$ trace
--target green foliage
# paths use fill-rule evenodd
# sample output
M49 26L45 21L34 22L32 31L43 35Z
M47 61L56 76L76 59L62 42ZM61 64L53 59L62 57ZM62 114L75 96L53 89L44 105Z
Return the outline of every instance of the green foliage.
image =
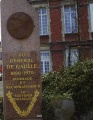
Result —
M63 80L62 85L63 83L62 87L63 85L62 90L64 90L65 92L65 90L69 91L72 95L73 98L75 102L76 111L80 113L83 113L88 111L91 107L92 105L93 107L93 96L92 92L93 88L93 60L89 60L91 61L87 61L78 63L74 66L64 71L62 74L64 74L63 76Z
M3 99L4 98L0 97L0 119L3 120Z
M59 96L62 96L67 93L73 98L75 103L76 113L78 115L82 114L90 110L93 105L93 92L92 94L93 88L93 60L88 60L86 61L77 63L75 66L69 68L64 70L65 71L61 70L60 72L51 72L47 74L46 74L42 77L43 79L43 99L46 101L50 103L51 97L56 96L56 98L62 98ZM47 118L50 115L47 109L49 110L49 108L47 105L45 109L47 111L46 114L46 118L49 120L51 119ZM44 114L44 111L43 112Z
M43 114L42 112L44 120L55 120L53 108L51 104L51 99L50 98L52 94L53 96L56 92L56 95L59 90L59 87L58 87L60 83L60 79L62 79L60 77L62 76L58 75L60 74L55 72L51 72L42 76L43 82L42 86L43 92L43 106L42 104L43 108L42 107Z

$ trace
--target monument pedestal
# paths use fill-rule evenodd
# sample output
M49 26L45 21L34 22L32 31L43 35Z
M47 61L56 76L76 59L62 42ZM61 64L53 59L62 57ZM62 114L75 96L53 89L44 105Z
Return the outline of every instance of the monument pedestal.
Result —
M41 114L42 91L41 75L40 60L40 43L39 34L38 19L38 15L37 13L27 1L28 0L20 0L22 1L16 0L2 0L1 3L1 7L2 11L1 15L2 21L1 25L2 29L2 43L3 63L3 78L4 98L4 119L7 120L41 120L42 118L36 117Z
M13 119L16 120L42 120L42 118L32 118L30 119Z

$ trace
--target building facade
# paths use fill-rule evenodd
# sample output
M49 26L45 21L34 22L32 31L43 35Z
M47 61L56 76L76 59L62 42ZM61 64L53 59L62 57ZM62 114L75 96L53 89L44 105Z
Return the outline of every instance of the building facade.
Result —
M43 73L47 73L50 71L58 71L61 67L63 70L65 66L66 67L74 65L78 60L82 60L89 59L93 57L93 0L27 0L34 8L38 12L39 18L39 26L40 36L41 56L41 71L43 75Z
M52 70L54 71L58 71L61 67L62 68L74 65L78 60L82 60L89 59L93 57L93 0L48 0L28 0L31 5L38 11L39 17L39 26L40 34L41 54L41 68L42 73L46 73Z

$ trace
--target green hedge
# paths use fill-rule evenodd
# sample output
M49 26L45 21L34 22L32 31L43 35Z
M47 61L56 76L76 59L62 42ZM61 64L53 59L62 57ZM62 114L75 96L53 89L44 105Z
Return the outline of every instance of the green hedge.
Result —
M4 98L0 97L0 119L3 120L3 99Z
M91 108L93 105L93 73L93 60L88 60L86 61L77 63L75 66L71 67L67 68L69 69L62 70L59 72L51 72L47 74L43 75L43 97L44 101L48 101L45 103L50 104L51 96L52 95L57 96L59 94L61 96L65 93L67 93L71 95L74 100L75 104L75 108L76 110L75 114L78 116L84 113L88 113L86 112L92 109ZM50 120L51 119L51 115L49 118L50 113L48 104L43 110L43 116L44 116L46 120ZM47 113L46 111L47 109ZM52 112L53 114L53 111Z

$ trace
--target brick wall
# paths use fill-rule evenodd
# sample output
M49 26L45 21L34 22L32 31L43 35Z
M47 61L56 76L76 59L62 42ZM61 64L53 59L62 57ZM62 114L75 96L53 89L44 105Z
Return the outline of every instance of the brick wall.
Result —
M51 47L50 46L51 56L52 63L53 67L52 65L53 70L59 70L60 67L63 67L65 62L64 55L63 56L65 49L63 48L67 48L64 46L68 44L67 42L72 41L71 43L74 43L74 41L79 41L81 39L82 41L87 40L89 40L89 26L88 11L87 0L83 0L81 1L79 0L78 5L79 5L78 8L79 11L78 12L79 18L78 16L79 22L79 33L66 34L62 35L64 32L62 30L65 28L62 28L62 23L63 18L61 18L62 16L61 9L60 5L63 5L59 3L63 2L65 1L61 1L49 2L49 6L50 18L50 36L45 37L41 37L41 41L40 42L44 44L45 44L49 43ZM88 58L85 56L87 56L86 54L86 50L83 50L83 54L81 55L84 55L84 58ZM63 37L64 35L64 39L67 44L64 44ZM74 46L77 48L78 48L78 46ZM93 38L93 33L92 36ZM57 44L58 43L60 44Z

